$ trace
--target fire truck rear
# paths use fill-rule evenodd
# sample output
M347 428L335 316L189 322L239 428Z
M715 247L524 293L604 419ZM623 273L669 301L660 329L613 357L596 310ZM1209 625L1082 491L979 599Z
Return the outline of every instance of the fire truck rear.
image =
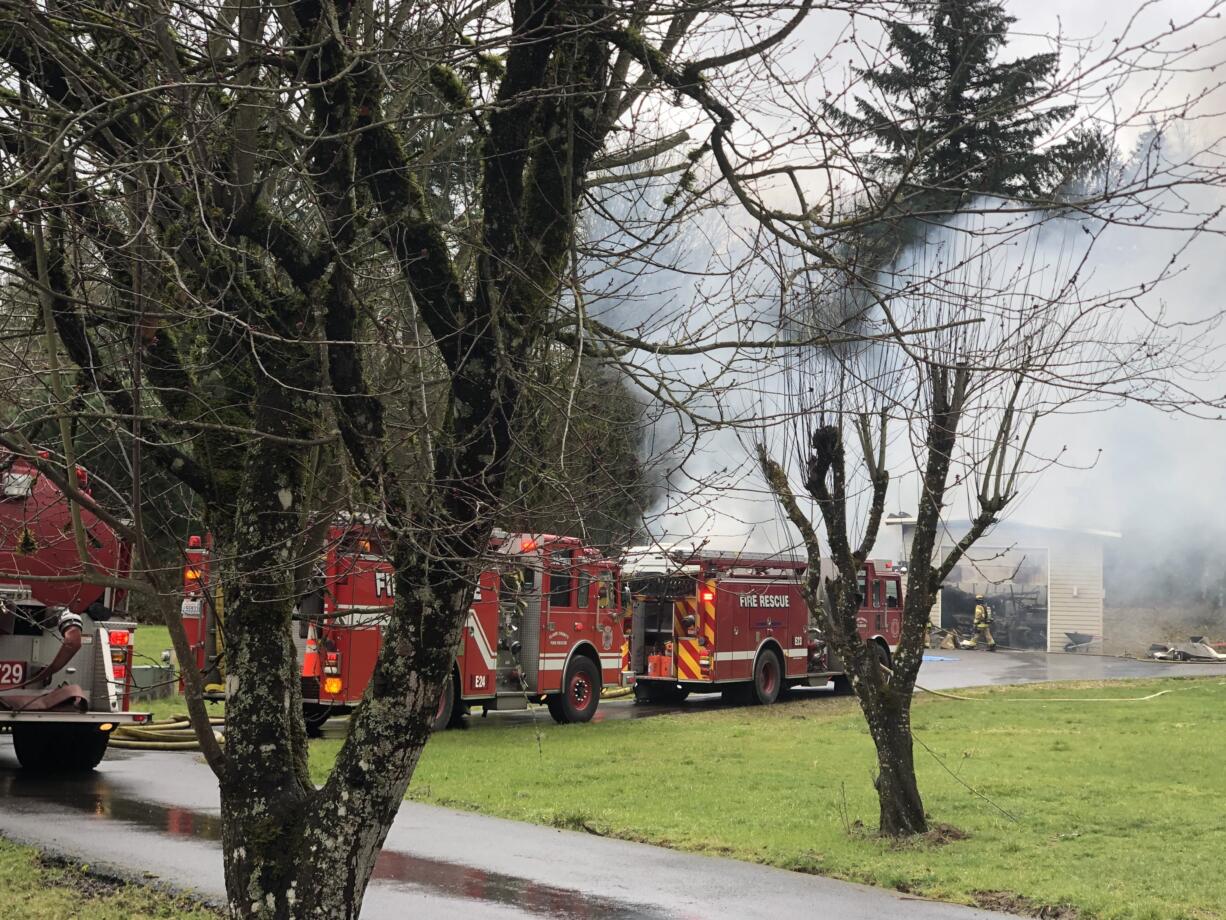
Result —
M328 717L348 713L362 697L373 670L380 643L381 623L394 604L394 572L383 551L380 528L367 520L337 520L326 532L323 551L312 570L307 588L294 610L294 639L301 682L304 716L308 733L315 737ZM185 553L182 616L196 666L205 677L206 688L214 698L223 698L226 688L224 621L224 588L217 576L211 538L207 535L190 537Z
M129 712L134 624L115 621L115 608L123 605L123 593L88 582L90 571L81 560L74 537L69 501L60 489L29 462L10 456L3 458L0 476L0 729L12 732L16 755L23 768L40 771L90 771L102 760L111 733L118 724L147 721L147 714ZM129 552L113 531L89 512L80 511L89 565L94 572L113 577L128 575ZM88 493L89 476L77 468L77 486Z
M721 691L732 700L772 704L786 688L799 685L823 686L832 679L846 686L842 664L826 643L821 624L811 616L799 585L807 564L805 560L773 555L703 551L629 554L623 570L632 596L630 664L638 700L675 703L693 692ZM882 563L865 562L860 574L861 605L857 621L860 637L871 644L887 667L901 634L901 576Z

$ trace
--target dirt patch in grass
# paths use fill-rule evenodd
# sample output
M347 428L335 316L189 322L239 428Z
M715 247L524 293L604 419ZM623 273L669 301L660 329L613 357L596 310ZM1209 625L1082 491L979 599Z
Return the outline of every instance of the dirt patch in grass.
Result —
M967 832L950 824L939 823L932 826L928 832L923 835L921 839L927 844L933 846L942 846L954 842L969 839L971 835Z
M934 823L926 833L914 836L893 838L881 836L881 839L887 842L893 851L930 847L941 847L952 843L969 839L971 834L953 825L944 823ZM858 821L852 827L853 833L878 835L866 828L864 824Z
M1052 905L1040 904L1031 899L1013 893L1000 891L983 891L974 893L976 906L986 909L1034 917L1040 920L1078 920L1082 915L1077 909L1068 904Z
M215 906L190 894L169 891L159 886L125 878L66 857L50 854L0 838L0 903L5 906L4 917L20 917L29 920L63 920L70 917L74 920L221 920L223 913Z
M121 892L128 887L129 882L114 875L88 868L77 862L58 855L40 852L36 857L37 865L45 871L42 875L44 882L75 891L84 899L104 898Z

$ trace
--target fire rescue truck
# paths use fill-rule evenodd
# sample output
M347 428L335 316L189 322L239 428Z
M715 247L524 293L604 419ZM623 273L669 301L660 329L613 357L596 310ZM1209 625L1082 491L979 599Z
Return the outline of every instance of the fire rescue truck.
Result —
M806 560L777 555L699 551L629 552L623 570L632 599L629 665L639 701L678 702L692 692L722 691L730 700L770 704L793 685L823 686L833 678L837 689L849 687L841 663L824 638L821 624L810 615L799 584L807 566ZM857 622L860 636L872 645L882 663L888 666L902 632L901 576L886 563L865 562L859 575L860 607Z
M496 533L494 563L481 574L452 679L456 686L453 705L444 693L436 726L451 716L450 704L464 711L477 704L485 710L525 709L529 702L545 702L552 717L559 723L590 721L597 709L602 688L619 685L621 677L622 618L619 603L620 581L618 564L575 537Z
M116 609L124 606L123 592L88 582L91 571L112 577L127 576L130 560L128 549L111 528L83 508L80 513L89 568L81 560L74 534L69 501L60 488L28 461L10 454L0 458L0 729L12 732L15 753L23 768L41 772L91 770L102 760L112 731L120 724L147 721L147 714L129 712L134 624L115 620ZM90 484L87 472L76 468L77 487L88 495Z
M620 681L622 635L617 564L572 536L496 534L491 564L480 574L453 670L440 696L435 729L457 724L473 705L486 710L525 709L530 702L544 702L557 722L587 722L595 714L602 688ZM383 550L378 526L346 520L330 528L313 587L300 601L295 615L305 717L309 734L317 735L328 717L347 713L360 701L372 674L380 647L382 622L394 602L394 571ZM183 617L199 668L219 683L224 676L224 603L221 590L210 590L211 552L207 540L194 536L189 542L184 578Z

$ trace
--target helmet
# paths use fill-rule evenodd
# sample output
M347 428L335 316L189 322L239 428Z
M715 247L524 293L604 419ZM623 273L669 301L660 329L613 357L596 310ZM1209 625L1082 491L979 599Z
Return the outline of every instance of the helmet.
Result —
M980 600L980 601L984 599L984 597L981 593L976 595L976 600Z

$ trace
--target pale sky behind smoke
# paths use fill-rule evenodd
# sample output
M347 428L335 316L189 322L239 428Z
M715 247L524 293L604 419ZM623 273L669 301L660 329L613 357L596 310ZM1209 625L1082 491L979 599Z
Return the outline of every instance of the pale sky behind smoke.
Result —
M1061 457L1061 463L1026 481L1022 496L1006 515L1012 520L1046 526L1122 531L1139 528L1170 533L1196 525L1226 509L1226 422L1173 417L1143 406L1129 405L1091 413L1043 419L1032 442L1035 454ZM653 517L650 530L662 540L692 536L726 548L781 549L795 542L744 451L751 437L724 430L703 436L689 470L700 477L726 470L725 489L714 488L678 502L688 485L682 478ZM1050 48L1049 34L1102 47L1123 27L1137 5L1099 0L1073 4L1039 0L1007 5L1017 19L1006 54L1027 54ZM1180 273L1146 296L1145 307L1178 320L1199 321L1226 308L1226 242L1218 235L1199 239L1180 259ZM1121 288L1128 281L1145 281L1157 275L1179 243L1172 232L1140 230L1111 233L1093 254L1084 285L1087 293ZM1163 0L1132 25L1136 36L1155 34L1170 20L1189 18L1209 7L1207 0ZM1191 147L1226 134L1226 117L1219 115L1183 126L1177 142ZM894 479L886 510L914 511L917 502L915 474ZM1173 75L1162 89L1160 100L1173 105L1206 81L1204 73ZM744 389L724 397L732 410L770 405ZM1220 21L1202 25L1194 37L1207 44L1226 35L1226 26ZM1116 97L1122 111L1135 104L1135 96L1153 84L1152 75ZM1139 122L1116 138L1126 156L1145 126ZM816 19L803 41L830 44L830 34ZM884 527L876 556L897 555L896 542ZM1214 397L1226 394L1225 380L1199 382ZM965 506L959 498L951 517L964 513ZM696 358L690 365L698 373L704 362ZM1226 204L1226 195L1219 190L1215 196Z

